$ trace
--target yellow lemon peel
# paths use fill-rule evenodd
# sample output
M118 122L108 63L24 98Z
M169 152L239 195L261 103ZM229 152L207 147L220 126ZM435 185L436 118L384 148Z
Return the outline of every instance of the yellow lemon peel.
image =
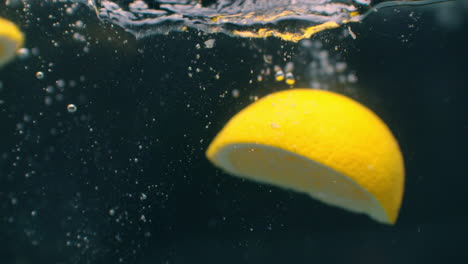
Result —
M14 58L17 51L19 49L23 46L24 38L23 34L21 32L15 24L8 20L0 18L0 66L4 65L10 61Z
M394 224L397 219L402 200L404 185L404 169L403 158L397 142L389 129L382 120L369 109L349 98L335 93L320 90L306 89L294 89L271 94L252 104L234 116L218 134L207 149L206 156L213 164L231 174L242 177L308 194L319 201L351 211L366 214L381 223Z

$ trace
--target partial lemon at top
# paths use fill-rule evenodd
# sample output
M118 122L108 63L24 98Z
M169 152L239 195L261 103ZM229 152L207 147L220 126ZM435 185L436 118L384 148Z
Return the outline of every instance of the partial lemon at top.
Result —
M23 44L24 40L24 36L15 24L5 19L0 18L0 67L12 60L15 56L17 50L21 48Z
M211 143L206 153L207 158L218 167L234 175L308 194L314 198L328 204L354 212L366 214L381 223L394 224L397 219L402 200L404 185L404 169L403 158L397 142L389 129L380 118L366 107L347 97L328 91L308 89L293 89L271 94L252 104L234 116L219 133Z

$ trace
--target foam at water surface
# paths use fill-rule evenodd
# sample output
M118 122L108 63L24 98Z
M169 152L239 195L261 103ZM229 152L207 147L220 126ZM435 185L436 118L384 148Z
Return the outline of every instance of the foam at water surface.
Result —
M400 5L427 4L444 0L384 1L358 0L144 0L129 1L125 0L80 0L94 8L101 19L120 26L137 37L143 37L158 34L165 34L175 31L184 31L190 29L194 29L209 33L224 33L232 36L251 37L266 37L273 36L294 42L312 35L323 30L338 27L344 23L361 21L368 13L377 8Z

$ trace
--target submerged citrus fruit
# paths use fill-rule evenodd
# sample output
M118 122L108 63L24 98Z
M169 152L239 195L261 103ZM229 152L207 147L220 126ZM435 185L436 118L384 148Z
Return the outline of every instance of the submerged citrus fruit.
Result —
M214 139L206 153L207 158L217 166L234 175L306 193L322 202L355 212L365 214L382 223L394 224L397 218L402 199L404 183L404 170L403 159L397 141L382 120L367 108L347 97L327 91L307 89L294 89L271 94L249 106L233 117Z
M24 39L23 35L16 25L9 21L4 19L0 18L0 66L4 65L12 59L13 59L15 55L17 50L22 47Z

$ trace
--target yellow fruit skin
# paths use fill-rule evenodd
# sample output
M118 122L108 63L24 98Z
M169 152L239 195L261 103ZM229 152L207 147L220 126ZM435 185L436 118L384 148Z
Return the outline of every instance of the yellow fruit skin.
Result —
M24 37L23 35L16 25L6 19L0 18L0 66L10 61L15 56L15 52L23 46L24 41Z
M347 97L327 91L308 89L294 89L271 94L252 104L234 116L215 138L208 148L205 156L219 168L221 164L216 159L216 154L224 147L231 144L248 143L261 144L280 148L308 158L331 168L349 177L374 196L379 203L384 209L387 217L387 223L395 224L402 201L404 185L404 167L403 158L397 142L391 132L381 119L366 107Z

